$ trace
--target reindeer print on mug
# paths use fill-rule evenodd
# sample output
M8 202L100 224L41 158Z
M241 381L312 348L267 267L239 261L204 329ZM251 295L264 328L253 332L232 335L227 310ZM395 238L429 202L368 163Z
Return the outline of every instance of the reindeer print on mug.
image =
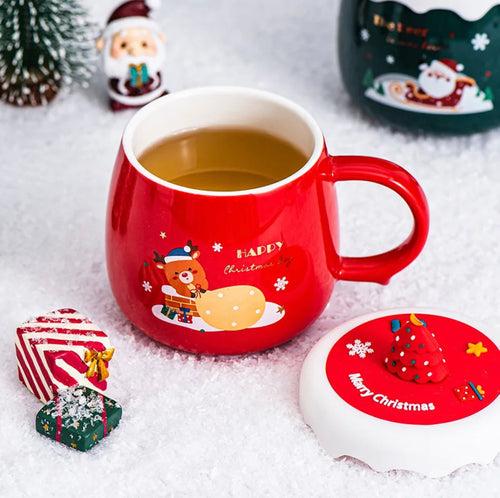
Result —
M267 301L263 291L256 287L248 285L238 285L211 290L205 270L200 260L200 252L198 246L193 245L192 241L188 241L183 247L175 247L164 255L154 250L154 264L156 271L161 271L165 282L161 287L163 302L154 303L151 309L154 316L162 321L202 332L233 331L262 327L275 323L282 319L285 313L283 306ZM144 284L149 282L143 281L142 285L145 290Z
M154 260L158 268L163 270L167 280L179 295L194 298L198 297L208 289L208 283L204 269L197 259L200 255L197 246L193 246L191 241L188 241L187 245L182 248L177 248L173 250L167 255L163 257L156 250Z

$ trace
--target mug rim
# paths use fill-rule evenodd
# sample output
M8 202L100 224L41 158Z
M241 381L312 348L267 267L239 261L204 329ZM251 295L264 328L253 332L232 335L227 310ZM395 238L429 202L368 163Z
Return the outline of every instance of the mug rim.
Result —
M180 91L160 97L143 107L130 119L125 128L121 142L126 157L130 164L136 169L138 173L155 183L164 187L184 193L215 197L232 197L244 195L257 195L271 192L293 182L309 171L318 161L323 150L324 140L320 127L310 113L294 102L275 93L263 90L237 86L205 86ZM314 148L306 164L292 174L283 179L265 186L251 189L232 191L220 191L204 190L181 186L159 178L142 166L133 150L133 138L138 127L146 118L168 102L198 96L222 95L222 94L257 97L261 99L271 101L288 109L300 118L309 129L314 139Z

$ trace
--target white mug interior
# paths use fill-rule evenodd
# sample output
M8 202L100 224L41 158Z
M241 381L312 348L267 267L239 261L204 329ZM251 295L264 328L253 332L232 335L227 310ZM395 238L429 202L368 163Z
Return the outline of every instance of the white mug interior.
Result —
M309 113L298 105L283 97L264 91L239 87L205 87L181 91L158 99L138 111L126 127L123 137L123 148L130 163L143 175L155 182L176 190L204 195L231 196L248 193L255 194L275 189L301 176L317 162L323 149L323 137L319 126ZM225 127L246 127L266 132L292 143L309 158L304 166L283 180L258 188L242 191L217 192L193 189L177 185L158 178L142 166L138 159L145 150L167 137L190 130L220 126Z

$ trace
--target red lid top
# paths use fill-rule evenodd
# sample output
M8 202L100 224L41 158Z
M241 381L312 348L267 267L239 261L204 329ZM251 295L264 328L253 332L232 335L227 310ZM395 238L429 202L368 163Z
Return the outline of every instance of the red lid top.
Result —
M470 416L480 411L493 402L500 393L500 358L499 351L493 340L472 326L450 317L428 314L411 315L405 314L387 316L370 320L345 333L332 347L326 361L326 373L330 385L343 400L356 409L378 418L399 423L425 425L449 422Z

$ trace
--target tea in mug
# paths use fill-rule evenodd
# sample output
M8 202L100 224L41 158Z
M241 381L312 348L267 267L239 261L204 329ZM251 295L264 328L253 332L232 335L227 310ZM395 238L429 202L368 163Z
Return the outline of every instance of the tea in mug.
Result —
M180 186L209 191L237 191L251 189L269 185L289 177L307 163L308 157L293 144L263 131L249 128L217 127L185 131L169 137L151 146L139 157L139 161L146 169L159 178Z

